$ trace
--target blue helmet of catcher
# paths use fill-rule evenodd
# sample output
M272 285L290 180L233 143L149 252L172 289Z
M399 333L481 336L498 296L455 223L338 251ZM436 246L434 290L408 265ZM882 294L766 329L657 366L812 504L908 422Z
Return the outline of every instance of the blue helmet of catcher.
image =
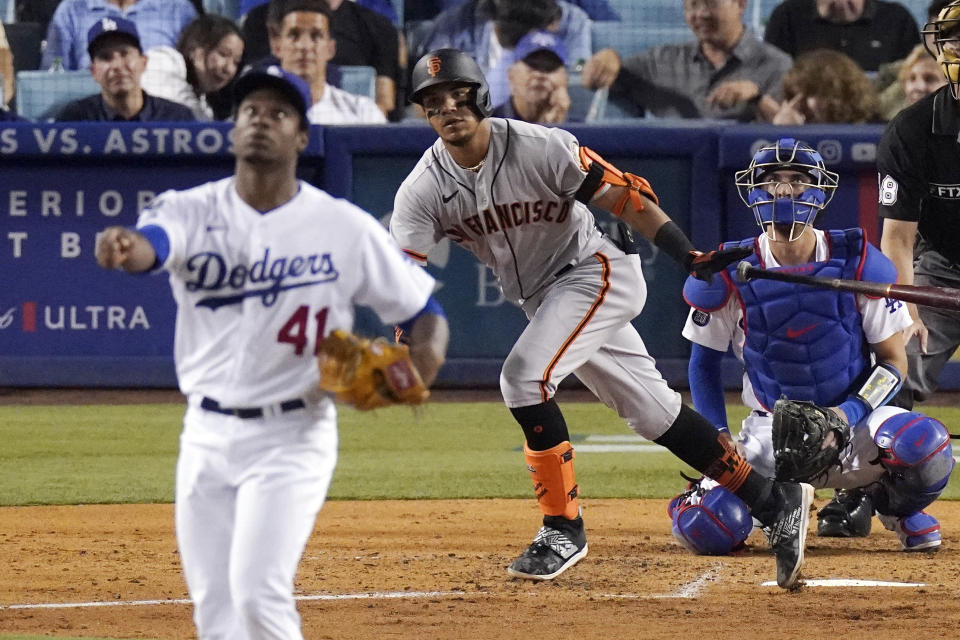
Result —
M883 500L878 500L877 509L880 513L904 516L921 510L935 500L946 487L955 464L952 452L950 435L945 425L935 419L920 413L903 411L894 407L883 407L875 412L884 419L875 432L874 441L880 451L879 462L888 472L881 482L885 489Z
M796 240L827 205L834 195L838 180L837 174L826 169L821 154L806 144L792 138L781 138L773 144L762 146L755 154L748 168L736 173L735 178L739 195L745 204L753 210L757 222L765 233L772 239L778 239L777 233L782 234L779 239Z
M671 516L673 536L687 549L697 555L726 555L741 547L753 529L753 520L745 503L733 493L709 479L701 479L671 501L667 512Z

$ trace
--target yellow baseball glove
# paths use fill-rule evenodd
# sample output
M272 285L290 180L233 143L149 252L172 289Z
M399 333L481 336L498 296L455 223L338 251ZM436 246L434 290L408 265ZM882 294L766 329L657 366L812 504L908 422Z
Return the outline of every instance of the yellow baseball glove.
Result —
M334 393L340 402L351 405L360 410L368 410L395 404L415 405L423 403L430 395L410 357L408 346L401 344L393 344L382 338L370 340L342 330L334 330L319 346L318 363L320 374L320 389Z

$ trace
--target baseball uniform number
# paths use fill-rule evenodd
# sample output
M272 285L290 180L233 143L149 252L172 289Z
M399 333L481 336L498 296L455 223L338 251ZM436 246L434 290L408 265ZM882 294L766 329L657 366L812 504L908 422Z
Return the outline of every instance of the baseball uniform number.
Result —
M296 355L302 355L308 341L307 336L307 327L309 319L309 307L301 304L284 324L278 332L277 341L283 343L288 343L294 345ZM314 315L317 324L314 355L317 355L317 347L323 338L328 311L328 307L324 307Z

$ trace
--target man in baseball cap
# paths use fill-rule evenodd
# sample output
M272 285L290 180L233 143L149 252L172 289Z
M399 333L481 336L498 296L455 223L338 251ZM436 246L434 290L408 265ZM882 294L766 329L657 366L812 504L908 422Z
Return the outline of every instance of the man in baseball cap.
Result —
M531 30L520 39L512 52L513 62L524 61L536 68L546 71L552 71L560 66L565 66L567 62L567 50L562 40L557 34L542 30Z
M541 30L532 30L522 37L510 55L513 62L507 70L507 77L510 90L510 99L495 108L492 115L533 122L558 124L566 121L571 102L568 87L569 80L565 66L567 61L567 50L561 39L554 33Z
M192 111L184 105L153 96L143 91L140 82L146 66L146 57L143 53L136 25L131 21L119 16L99 18L88 30L87 47L90 58L90 73L101 89L100 93L69 102L56 117L57 121L149 121L154 122L195 120Z
M234 108L238 109L246 97L255 90L266 88L271 88L280 93L289 104L293 106L301 117L301 127L305 130L308 126L307 113L312 104L311 92L307 83L298 76L284 69L276 63L267 62L246 67L242 72L234 84L233 93L233 100Z
M102 18L94 23L88 31L87 43L87 50L92 61L96 56L98 52L110 45L125 43L135 47L137 51L142 52L142 48L137 27L132 21L118 16Z

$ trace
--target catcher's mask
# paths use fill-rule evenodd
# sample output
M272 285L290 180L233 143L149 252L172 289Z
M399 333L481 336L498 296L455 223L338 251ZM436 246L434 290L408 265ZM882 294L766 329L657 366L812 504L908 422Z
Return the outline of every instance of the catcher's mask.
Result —
M936 59L950 86L951 93L956 100L958 96L958 85L960 85L960 0L954 0L942 9L936 18L929 21L921 32L925 48Z
M476 62L468 55L456 49L446 48L432 51L422 56L413 69L411 82L412 90L410 101L422 106L423 91L434 86L447 83L472 86L468 105L479 119L489 116L493 110L488 86L483 74Z
M780 138L775 144L762 146L755 154L748 168L735 174L736 185L742 201L753 210L757 222L770 239L776 239L776 227L789 227L788 240L792 242L799 238L807 227L813 223L821 210L825 208L833 196L838 180L837 174L826 169L821 155L805 143L789 138Z

